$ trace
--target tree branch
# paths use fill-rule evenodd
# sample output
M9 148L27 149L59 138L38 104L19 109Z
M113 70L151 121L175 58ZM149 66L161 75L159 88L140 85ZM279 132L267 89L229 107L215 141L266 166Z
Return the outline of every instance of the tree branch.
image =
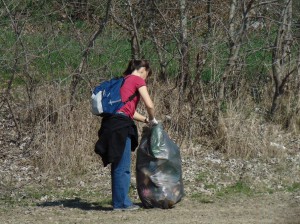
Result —
M109 14L112 0L108 0L106 9L106 13L105 17L100 24L98 29L91 37L88 43L88 45L86 49L83 52L82 56L81 61L78 68L73 76L70 88L71 96L70 102L71 106L71 108L70 110L72 111L74 107L74 102L75 98L74 97L76 92L76 88L82 78L81 76L83 69L83 68L86 63L88 54L89 54L90 50L94 44L94 42L98 36L102 33L107 23L109 18Z
M122 28L128 31L128 32L132 32L133 28L130 27L124 23L120 21L120 20L115 14L113 5L112 4L111 10L111 14L114 21L114 22Z

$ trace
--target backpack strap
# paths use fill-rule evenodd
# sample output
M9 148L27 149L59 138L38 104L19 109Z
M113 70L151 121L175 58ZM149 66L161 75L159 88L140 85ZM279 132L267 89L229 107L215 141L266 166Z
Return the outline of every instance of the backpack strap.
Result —
M136 92L131 95L124 103L125 104L128 102L133 100L138 94L137 90Z

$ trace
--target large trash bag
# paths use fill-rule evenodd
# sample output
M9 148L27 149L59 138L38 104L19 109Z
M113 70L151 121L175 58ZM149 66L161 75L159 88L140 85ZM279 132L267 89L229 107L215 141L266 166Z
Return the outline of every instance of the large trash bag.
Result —
M156 207L165 209L173 207L178 202L179 202L184 195L182 176L181 159L179 147L170 139L168 135L163 129L162 125L159 124L152 127L151 129L147 127L143 130L141 141L137 151L136 173L138 194L142 203L145 208L151 208Z

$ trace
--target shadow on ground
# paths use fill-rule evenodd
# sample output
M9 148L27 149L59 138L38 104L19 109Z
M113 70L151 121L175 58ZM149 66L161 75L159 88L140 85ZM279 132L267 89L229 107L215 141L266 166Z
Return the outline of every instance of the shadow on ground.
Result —
M80 198L77 198L73 199L65 199L48 202L48 201L42 203L38 203L37 206L44 207L54 207L56 206L61 207L72 208L76 208L84 210L94 210L111 211L112 209L112 207L108 205L104 206L99 203L92 203L85 201Z

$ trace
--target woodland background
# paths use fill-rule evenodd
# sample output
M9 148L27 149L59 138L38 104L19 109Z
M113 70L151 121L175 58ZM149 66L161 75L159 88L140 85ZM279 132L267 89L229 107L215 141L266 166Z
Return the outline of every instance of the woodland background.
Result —
M23 158L27 158L41 170L55 174L62 173L81 174L87 172L88 164L95 162L94 146L101 119L92 115L90 111L90 98L92 88L101 81L122 74L129 60L143 58L150 60L154 74L149 81L149 90L156 106L157 116L169 134L180 146L184 155L198 155L193 146L200 145L199 150L217 150L229 157L236 158L273 157L289 149L292 154L300 150L299 143L290 148L285 146L299 139L300 123L300 2L289 0L173 0L164 1L150 0L22 0L0 0L0 80L1 136L1 155L4 159L9 152L11 144L16 144ZM145 109L141 104L138 111L145 114ZM12 122L7 126L3 125L6 118ZM140 131L143 125L138 123Z

